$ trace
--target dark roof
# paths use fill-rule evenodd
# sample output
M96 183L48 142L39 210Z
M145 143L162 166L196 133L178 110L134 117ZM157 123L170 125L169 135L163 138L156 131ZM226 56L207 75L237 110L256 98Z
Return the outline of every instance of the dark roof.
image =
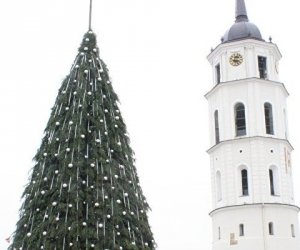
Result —
M235 14L236 19L234 24L227 30L225 34L222 38L222 43L230 42L232 41L246 39L252 39L263 40L260 31L256 25L250 22L249 21L246 8L245 1L243 0L236 0L236 16Z

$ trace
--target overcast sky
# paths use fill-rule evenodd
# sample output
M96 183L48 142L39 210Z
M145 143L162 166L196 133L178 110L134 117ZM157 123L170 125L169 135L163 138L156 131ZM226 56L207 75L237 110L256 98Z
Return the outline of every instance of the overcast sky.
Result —
M133 149L136 153L138 173L141 179L142 188L152 208L150 222L160 250L207 250L211 248L211 220L208 214L211 209L211 196L208 148L208 125L207 102L203 96L212 88L212 72L206 58L211 48L218 45L221 37L234 21L234 0L94 0L94 13L93 28L97 35L102 58L109 67L114 87L121 100L121 110L129 131ZM14 0L0 2L0 46L1 50L0 69L0 140L1 156L0 179L0 249L5 249L9 245L4 241L14 230L20 206L20 197L28 178L28 172L32 166L32 158L38 148L61 82L68 73L88 24L88 0ZM299 61L300 57L299 0L276 1L272 0L246 0L250 20L258 25L265 39L272 35L283 55L280 66L281 81L285 83L291 95L288 101L288 112L291 142L295 149L293 162L296 202L300 205L300 138L299 134L300 122L300 98Z

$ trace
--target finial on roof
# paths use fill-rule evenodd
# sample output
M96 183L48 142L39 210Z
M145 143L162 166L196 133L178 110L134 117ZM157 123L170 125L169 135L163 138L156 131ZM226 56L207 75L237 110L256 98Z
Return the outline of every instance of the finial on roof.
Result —
M89 30L92 30L91 26L92 22L92 0L90 0L90 4L89 17Z
M249 20L247 14L246 6L245 4L245 0L236 0L236 22L248 22Z

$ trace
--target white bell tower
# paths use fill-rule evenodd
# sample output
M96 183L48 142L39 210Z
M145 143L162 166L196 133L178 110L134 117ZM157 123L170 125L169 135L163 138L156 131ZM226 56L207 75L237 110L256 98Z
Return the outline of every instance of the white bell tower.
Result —
M236 0L236 21L225 34L220 45L207 57L213 69L213 87L206 95L209 105L210 127L210 142L211 146L208 151L211 163L211 175L213 202L213 210L210 214L213 222L213 250L300 250L300 238L298 218L299 208L294 203L291 155L293 148L289 142L286 100L289 95L283 83L279 81L278 66L281 54L277 46L273 43L264 41L257 26L249 22L244 0Z

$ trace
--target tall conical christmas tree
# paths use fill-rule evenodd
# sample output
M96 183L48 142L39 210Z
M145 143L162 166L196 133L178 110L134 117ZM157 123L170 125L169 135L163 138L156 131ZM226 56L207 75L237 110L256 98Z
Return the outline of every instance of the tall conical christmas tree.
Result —
M35 163L30 180L23 194L24 202L20 211L20 216L10 249L34 250L41 249L49 250L86 249L111 250L119 249L130 250L155 249L155 243L149 226L146 212L149 208L140 186L134 163L133 152L129 145L129 140L123 120L118 107L118 99L112 87L107 68L99 56L95 34L90 30L84 37L77 56L69 74L63 82L58 95L45 131L45 135L35 158Z

